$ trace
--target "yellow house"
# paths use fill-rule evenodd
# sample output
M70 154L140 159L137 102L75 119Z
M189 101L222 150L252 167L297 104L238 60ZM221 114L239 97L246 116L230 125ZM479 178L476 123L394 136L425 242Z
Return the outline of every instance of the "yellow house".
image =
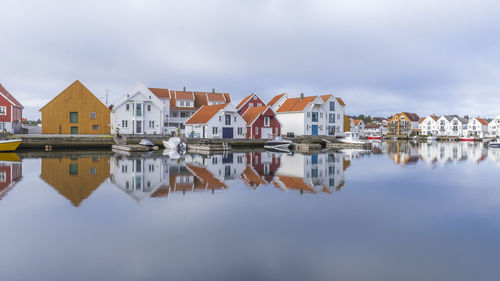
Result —
M42 134L110 134L110 110L79 81L77 80L68 87L43 107L40 109L42 117Z
M397 113L392 116L389 122L389 134L398 136L403 135L409 135L413 132L418 132L418 126L420 118L416 113L402 112L401 113Z

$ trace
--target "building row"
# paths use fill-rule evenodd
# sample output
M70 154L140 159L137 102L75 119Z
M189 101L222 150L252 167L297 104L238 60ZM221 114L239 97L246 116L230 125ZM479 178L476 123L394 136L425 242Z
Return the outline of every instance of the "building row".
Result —
M449 115L439 116L431 115L420 119L419 126L422 135L448 136L461 137L495 137L500 136L500 115L489 121L483 118L476 117L476 118L459 117L455 115Z

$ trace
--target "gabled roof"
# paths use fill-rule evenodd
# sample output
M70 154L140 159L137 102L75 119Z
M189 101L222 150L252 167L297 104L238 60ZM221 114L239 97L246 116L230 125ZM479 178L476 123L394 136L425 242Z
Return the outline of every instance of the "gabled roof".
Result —
M336 98L339 103L341 106L345 106L346 105L345 102L340 98L338 97Z
M355 126L358 126L362 120L360 119L353 119L353 122Z
M482 118L474 118L483 125L488 125L488 122Z
M247 185L253 188L255 188L262 184L265 185L268 183L264 180L262 178L250 165L247 165L246 169L240 174L240 179Z
M435 121L439 121L437 120L441 117L433 115L430 115L426 117L421 117L419 121L419 123L422 123L426 118L430 117Z
M13 105L21 108L24 109L23 105L18 101L4 88L2 84L0 84L0 93Z
M410 121L414 121L418 122L420 119L420 117L415 113L403 112L409 119Z
M427 118L421 117L419 121L419 125L420 124Z
M310 96L312 97L296 98L288 98L280 107L277 111L278 112L299 112L304 111L307 106L318 98L317 96Z
M325 102L333 95L328 95L330 94L326 95L322 95L320 96L323 101Z
M253 94L249 95L242 100L237 106L237 110L238 109L241 107L255 95L256 94L251 93Z
M267 108L271 108L268 106L259 106L257 107L251 107L246 110L242 116L242 118L246 121L247 125L251 125L259 116L265 112Z
M286 93L282 93L282 94L277 95L272 98L268 103L267 105L272 106L277 102L279 101L279 99L283 97Z
M184 124L202 124L206 123L212 118L221 110L225 108L228 104L224 104L210 105L205 105L203 106L190 117Z
M377 129L381 127L382 126L381 124L369 123L365 125L365 129Z
M211 102L220 102L227 103L231 102L231 98L229 93L204 92L184 91L180 91L158 88L149 88L158 98L163 99L169 99L170 107L171 110L196 110L200 108L205 105L207 105ZM176 100L190 100L194 102L192 107L177 107Z
M41 111L46 107L49 105L61 95L64 94L69 94L69 93L68 89L76 87L81 89L82 91L79 93L87 93L90 99L95 99L96 103L101 105L107 109L109 110L109 108L99 99L87 88L78 80L77 80L67 87L55 97L46 104L41 108L38 110Z

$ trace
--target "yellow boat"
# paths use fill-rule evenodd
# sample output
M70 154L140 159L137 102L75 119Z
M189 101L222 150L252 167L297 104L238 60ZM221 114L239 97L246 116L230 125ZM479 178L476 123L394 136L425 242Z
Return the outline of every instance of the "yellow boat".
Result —
M9 151L15 151L22 141L21 139L9 139L7 140L0 140L0 152Z

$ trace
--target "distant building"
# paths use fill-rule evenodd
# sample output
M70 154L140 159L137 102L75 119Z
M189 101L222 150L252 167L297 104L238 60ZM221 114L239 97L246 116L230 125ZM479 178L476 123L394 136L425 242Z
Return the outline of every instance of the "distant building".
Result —
M186 136L197 138L245 138L247 125L244 119L239 115L235 106L230 103L226 104L206 105L202 107L186 121L184 123Z
M426 117L420 118L419 124L420 134L423 135L434 135L434 136L438 134L438 129L437 122L439 118L440 117L433 115L431 115Z
M363 120L359 119L352 119L352 123L353 127L351 127L351 132L356 133L358 136L363 137L365 136L365 125Z
M18 101L0 84L0 132L19 133L21 132L22 122L22 111L24 108L22 104Z
M110 134L110 110L78 80L74 82L48 103L40 109L42 118L42 134Z
M470 119L467 125L467 136L472 137L478 137L482 138L483 137L487 134L488 130L488 122L482 118L474 118Z
M458 137L463 136L467 134L467 125L469 120L466 118L461 118L456 115L443 115L445 116L440 116L436 122L437 128L437 134L440 136L447 136Z
M500 115L499 115L489 122L488 127L488 133L490 136L499 137L500 137Z
M383 133L383 126L380 124L373 123L369 123L364 126L364 135L367 136L381 136Z
M373 122L371 123L380 124L384 126L388 126L389 122L389 119L388 118L380 117L374 117L372 118Z
M403 112L394 114L390 120L389 125L389 134L399 136L408 136L414 133L418 133L419 131L418 124L419 126L420 117L415 113Z

